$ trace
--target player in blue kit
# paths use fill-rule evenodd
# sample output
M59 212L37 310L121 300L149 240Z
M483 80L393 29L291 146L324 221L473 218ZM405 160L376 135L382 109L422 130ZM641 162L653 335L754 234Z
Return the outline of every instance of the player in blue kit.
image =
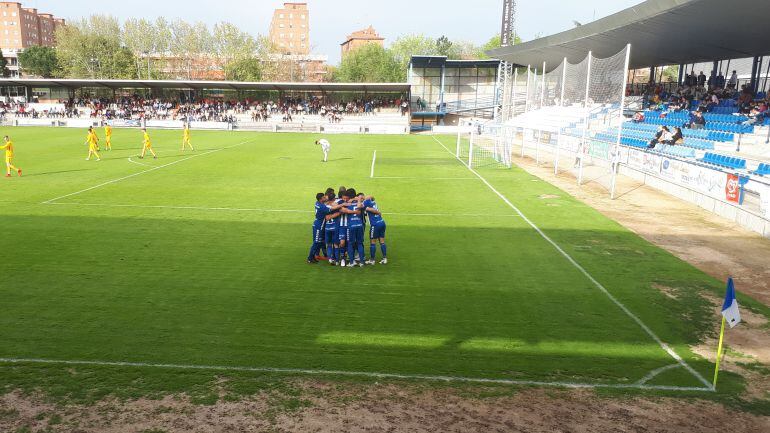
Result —
M384 265L388 263L387 258L387 249L385 241L386 225L378 206L374 197L370 196L364 200L363 205L365 211L368 216L370 227L369 233L370 243L370 259L365 263L369 265L374 265L376 258L376 247L378 241L379 243L383 258L379 263Z
M347 240L348 214L341 213L340 217L338 218L337 225L338 240L337 244L338 252L338 262L341 267L346 267L346 262L345 258L347 249ZM337 202L334 204L341 205L345 203L345 197L347 189L342 185L339 189Z
M307 261L310 264L318 263L316 256L321 250L324 241L323 230L327 215L334 211L338 210L341 206L336 205L329 207L326 205L327 197L324 193L318 193L316 196L315 211L315 218L313 224L313 242L311 246Z
M344 216L347 216L347 246L349 263L347 267L352 267L356 266L363 267L364 265L363 260L354 260L357 252L361 259L365 259L363 244L363 238L364 234L363 227L363 221L361 217L361 211L363 208L363 203L359 202L356 197L356 193L354 189L348 189L343 196L347 201L345 205L339 209Z
M329 209L331 213L326 215L325 232L325 242L330 265L335 266L339 260L339 239L338 228L339 220L341 215L339 211L332 211L333 206L341 203L341 201L337 202L335 193L326 191L327 201L326 205Z

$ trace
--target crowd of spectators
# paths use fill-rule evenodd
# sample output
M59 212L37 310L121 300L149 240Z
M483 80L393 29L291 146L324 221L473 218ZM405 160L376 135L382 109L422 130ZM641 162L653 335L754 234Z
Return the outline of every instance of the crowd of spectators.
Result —
M645 105L651 110L660 112L659 117L666 117L668 113L685 111L689 112L689 118L682 126L683 128L702 129L706 128L706 120L703 113L708 113L721 106L724 99L733 101L737 110L735 123L740 123L746 125L763 124L770 115L768 108L770 104L767 94L755 95L749 85L744 85L737 89L738 79L737 74L734 70L732 75L727 79L720 73L711 78L707 78L705 74L687 74L682 85L669 92L665 87L659 84L650 83L644 93ZM681 129L676 127L673 133L666 127L661 127L649 144L651 149L658 144L678 144L681 140ZM633 122L640 123L645 121L644 113L638 111L632 118Z
M403 100L394 98L363 98L334 102L318 97L307 99L289 97L276 101L249 100L229 101L204 99L195 101L173 100L156 98L146 99L139 96L131 96L114 99L98 98L77 98L61 101L57 104L51 104L46 110L38 111L21 102L10 102L6 104L0 104L0 115L12 114L18 117L33 118L80 118L85 117L105 119L124 119L208 121L236 123L239 118L249 119L254 122L263 122L274 121L293 122L296 116L312 115L319 116L331 123L338 123L346 116L373 116L385 109L399 110Z

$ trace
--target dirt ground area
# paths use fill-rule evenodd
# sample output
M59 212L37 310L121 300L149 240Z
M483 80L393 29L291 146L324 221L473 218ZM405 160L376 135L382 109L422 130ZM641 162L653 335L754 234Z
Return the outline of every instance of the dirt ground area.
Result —
M597 432L770 432L770 417L740 412L712 402L666 398L644 398L604 397L588 390L525 389L501 396L494 390L476 388L468 392L454 388L439 388L408 384L344 384L287 379L302 390L298 406L276 407L275 396L260 394L237 402L221 401L213 405L195 405L184 395L168 396L161 400L102 401L94 405L53 405L38 397L13 392L0 397L0 432L158 433L207 432ZM646 239L719 279L734 275L739 290L770 306L770 241L696 207L625 178L618 180L619 199L612 201L603 187L591 184L577 187L575 179L566 175L555 177L551 167L537 167L531 159L516 159L516 164L573 195ZM747 358L770 367L770 335L765 317L744 310L742 325L730 332L730 346L737 354L725 356L724 368L747 377L747 397L769 399L770 376L742 367ZM693 350L713 361L715 341L707 341ZM715 317L722 301L713 296Z
M2 432L31 431L86 433L162 433L300 432L609 432L770 432L770 418L733 412L718 404L706 402L685 402L674 399L635 399L601 398L588 391L525 390L507 397L483 397L463 395L452 389L426 389L415 386L377 385L350 385L341 390L336 384L302 381L301 385L308 402L307 407L289 411L273 411L268 396L260 395L238 402L223 402L209 406L193 405L185 396L167 397L160 401L141 400L126 402L104 401L92 406L73 406L59 407L13 393L0 398L0 426Z

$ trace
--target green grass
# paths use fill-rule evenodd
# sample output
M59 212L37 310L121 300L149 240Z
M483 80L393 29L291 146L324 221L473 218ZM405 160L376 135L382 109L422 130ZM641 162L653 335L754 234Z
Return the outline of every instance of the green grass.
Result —
M103 162L85 161L84 130L10 128L16 147L16 161L26 175L0 182L0 218L4 229L0 301L0 357L329 370L603 384L633 384L651 371L675 362L629 317L431 137L415 136L334 136L331 162L322 165L315 135L194 132L195 153L178 151L180 131L154 131L153 140L161 158L134 164L140 136L137 130L115 130L113 152L103 152ZM713 366L689 351L716 319L699 292L721 293L722 284L637 236L549 184L521 171L486 168L480 173L700 373L709 379ZM388 223L389 265L362 269L344 269L304 264L310 240L311 212L315 193L341 184L376 195ZM154 368L66 366L0 363L0 388L43 389L52 394L94 399L110 394L126 396L186 391L206 402L217 396L208 387L223 372L175 371L171 374ZM679 367L649 382L656 385L702 386L691 374ZM273 386L249 381L255 374L231 372L242 381L229 386L249 392ZM742 385L737 375L724 374L724 388L737 393ZM378 150L377 176L403 179L369 179L372 151ZM653 287L658 283L678 293L675 302ZM740 300L766 314L768 310L747 299ZM543 194L557 195L559 199L541 200Z

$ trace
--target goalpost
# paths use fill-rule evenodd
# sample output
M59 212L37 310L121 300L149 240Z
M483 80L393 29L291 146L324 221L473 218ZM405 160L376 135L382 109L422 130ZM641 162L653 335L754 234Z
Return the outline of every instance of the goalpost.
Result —
M506 129L498 124L476 124L466 128L461 128L458 132L456 143L456 157L469 167L473 168L482 167L511 167L512 136L506 133Z

